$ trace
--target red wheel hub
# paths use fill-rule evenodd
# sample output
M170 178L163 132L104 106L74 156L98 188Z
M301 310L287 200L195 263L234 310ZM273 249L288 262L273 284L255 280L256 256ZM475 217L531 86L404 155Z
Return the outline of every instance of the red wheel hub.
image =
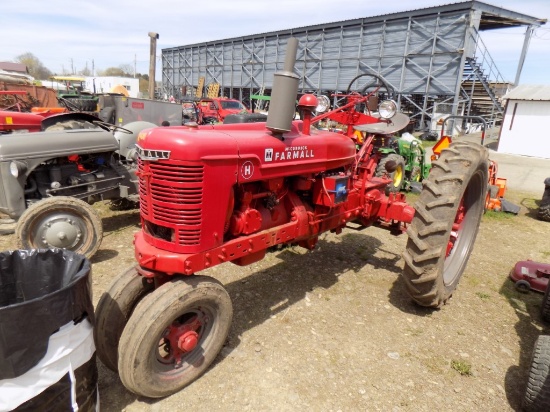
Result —
M181 351L185 352L189 352L193 350L197 346L199 335L194 331L189 331L180 336L178 340L178 347Z
M183 321L179 320L174 321L167 329L163 337L164 341L168 344L170 354L169 358L173 360L178 364L181 363L182 357L195 349L198 345L200 338L200 330L205 322L206 321L196 314Z

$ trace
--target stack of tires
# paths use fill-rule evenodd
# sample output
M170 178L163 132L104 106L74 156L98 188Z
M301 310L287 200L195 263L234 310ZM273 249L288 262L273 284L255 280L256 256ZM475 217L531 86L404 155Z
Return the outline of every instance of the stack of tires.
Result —
M21 250L0 252L0 353L0 411L94 411L100 409L97 385L97 369L93 336L94 313L91 296L90 262L83 256L63 249Z

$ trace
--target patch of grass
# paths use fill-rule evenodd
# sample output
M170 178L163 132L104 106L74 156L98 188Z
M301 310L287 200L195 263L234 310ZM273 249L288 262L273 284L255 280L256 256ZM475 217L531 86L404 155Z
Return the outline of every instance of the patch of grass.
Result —
M539 200L538 199L528 198L524 198L521 203L524 206L530 209L538 209L539 205L538 207Z
M367 251L366 251L363 249L358 249L356 252L356 253L362 261L368 261L368 260L370 256Z
M490 299L490 295L486 293L482 292L476 292L476 295L482 300L486 300Z
M406 192L405 195L406 195L407 203L411 205L414 205L418 199L420 195L417 193L410 192Z
M504 221L512 220L516 217L514 214L502 212L498 212L493 210L487 210L483 216L482 218L483 220Z
M480 278L478 277L466 277L468 284L474 287L475 287L479 286L482 282Z
M427 369L432 373L441 375L445 374L447 362L440 356L436 355L422 360L422 362Z
M422 335L424 332L423 330L416 328L406 328L407 331L410 336L415 337Z
M463 360L452 360L451 363L451 368L458 372L463 376L471 376L472 374L472 365L467 362Z

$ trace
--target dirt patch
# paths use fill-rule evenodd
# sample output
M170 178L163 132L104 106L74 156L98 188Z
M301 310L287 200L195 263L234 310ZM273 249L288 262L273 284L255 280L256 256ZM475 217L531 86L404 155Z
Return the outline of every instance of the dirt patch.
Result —
M279 411L314 410L430 411L439 410L470 411L474 410L501 411L518 409L523 395L532 348L536 337L545 330L539 315L542 295L537 293L519 294L507 276L516 261L530 259L547 263L550 257L549 223L533 219L538 199L529 194L508 191L507 199L523 206L520 216L488 213L484 216L475 248L460 284L449 304L436 311L420 308L411 302L400 278L406 236L395 237L383 229L372 228L359 232L347 228L340 236L324 234L314 252L291 248L271 253L263 260L248 267L240 267L227 263L201 273L217 278L224 284L232 299L235 315L227 344L205 375L185 389L165 399L153 400L137 397L126 390L115 373L99 365L101 408L107 411L163 411L190 408L197 410L275 410ZM105 236L99 252L93 259L93 299L95 304L114 276L134 263L132 239L138 229L138 211L110 212L105 205L97 205L103 217ZM13 236L3 236L0 241L3 251L15 246Z

